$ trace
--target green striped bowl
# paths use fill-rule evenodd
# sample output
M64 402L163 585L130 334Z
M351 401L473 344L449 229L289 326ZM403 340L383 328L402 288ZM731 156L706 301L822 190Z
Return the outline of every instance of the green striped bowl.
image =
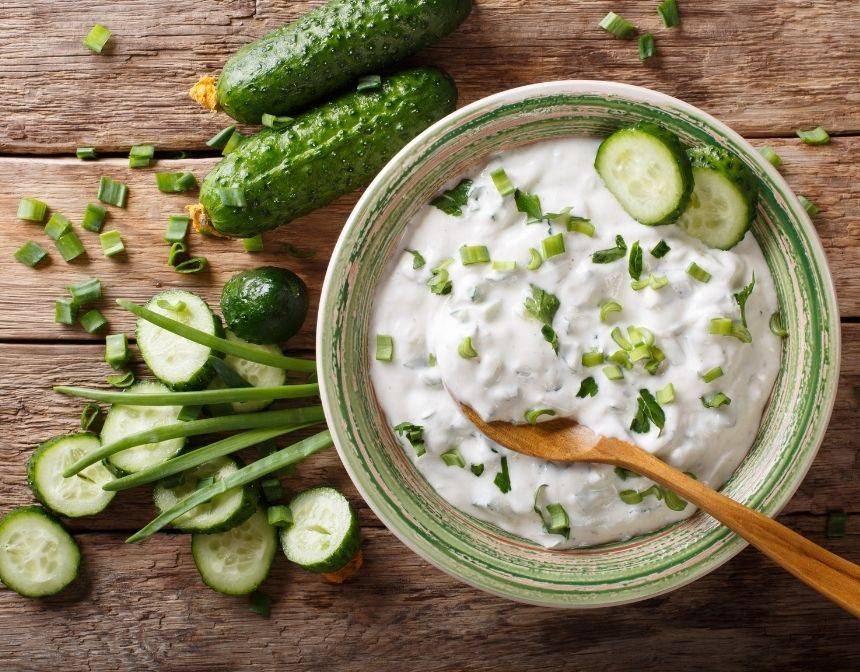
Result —
M321 396L340 457L361 494L387 527L413 550L444 571L476 587L513 600L559 607L598 607L644 599L679 587L720 566L743 548L744 541L701 512L665 529L625 541L579 550L551 551L458 511L437 495L414 467L393 436L375 398L369 374L369 325L374 289L390 257L399 252L397 242L409 218L447 179L483 162L495 152L531 142L575 135L605 135L619 126L645 120L660 122L688 143L712 142L729 148L742 157L759 178L761 198L759 216L753 228L775 280L784 321L790 333L785 342L782 367L753 449L723 489L729 496L768 515L775 515L797 489L819 448L835 399L840 349L838 311L832 282L821 246L807 214L782 178L746 141L717 120L688 104L654 91L622 84L590 81L560 81L513 89L475 102L441 120L410 143L378 175L351 213L332 257L322 293L317 346Z

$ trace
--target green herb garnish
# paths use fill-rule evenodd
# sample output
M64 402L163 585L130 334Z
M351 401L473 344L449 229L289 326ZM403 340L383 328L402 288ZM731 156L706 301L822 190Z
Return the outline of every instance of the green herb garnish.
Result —
M444 192L432 200L430 204L435 207L452 216L462 216L462 209L468 201L469 193L473 183L471 179L463 179L453 188Z

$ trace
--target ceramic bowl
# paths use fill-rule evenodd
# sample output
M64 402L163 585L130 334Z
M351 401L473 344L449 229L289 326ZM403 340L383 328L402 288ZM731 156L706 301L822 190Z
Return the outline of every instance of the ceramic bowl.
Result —
M548 550L459 511L437 495L412 464L393 435L375 397L369 374L371 346L369 328L374 290L391 256L400 253L398 242L408 220L448 179L484 162L494 153L531 142L578 135L604 136L618 127L645 120L661 123L687 143L714 143L731 149L751 167L760 185L759 215L751 231L762 248L776 285L783 319L790 334L784 341L781 370L752 449L722 490L730 497L773 517L796 491L818 450L832 410L837 386L840 342L838 307L824 253L808 215L779 173L747 142L718 120L690 105L655 91L617 83L593 81L558 81L513 89L479 100L449 115L418 136L393 158L364 193L348 220L331 259L322 293L317 336L318 365L322 400L338 453L360 493L386 526L409 547L442 570L470 585L513 600L558 607L599 607L644 599L682 586L723 564L742 549L746 542L702 512L658 531L625 541L577 550Z

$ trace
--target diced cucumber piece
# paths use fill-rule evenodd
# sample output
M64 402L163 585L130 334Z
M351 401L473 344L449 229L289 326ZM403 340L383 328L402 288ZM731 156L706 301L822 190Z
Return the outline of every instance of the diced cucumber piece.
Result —
M288 559L309 571L321 573L336 571L348 563L359 549L361 540L360 529L354 509L341 493L330 487L318 487L306 491L296 496L289 504L293 519L293 525L281 531L281 545Z
M678 218L687 206L693 186L690 162L682 146L676 137L656 124L645 122L621 129L604 139L599 148L595 160L595 167L607 187L628 214L642 224L651 225L668 224Z
M269 524L264 510L258 510L243 523L224 532L212 534L192 534L192 554L198 570L204 583L218 592L230 595L247 595L257 589L267 576L277 548L276 528Z
M39 506L26 506L11 510L0 522L0 580L5 586L26 597L42 597L55 594L71 583L77 575L80 562L80 551L75 541L60 523Z
M226 355L224 362L248 382L257 387L264 387L277 386L286 384L287 374L286 370L261 364L230 355ZM263 401L232 402L232 408L236 413L253 412L261 410L272 404L271 400L263 400ZM228 331L226 337L229 341L243 343L251 347L274 354L283 355L282 349L276 345L267 345L251 343L242 339Z
M729 249L742 240L755 217L757 197L757 185L754 176L739 157L724 149L712 146L705 146L688 150L693 168L694 188L689 205L678 221L678 225L710 247L725 250Z
M101 431L101 440L103 445L111 444L131 434L177 422L182 406L140 406L113 404L107 414ZM144 444L115 453L107 458L110 464L126 473L133 473L160 463L178 454L184 445L185 438L177 438L155 443ZM160 383L152 381L140 381L126 389L130 392L153 393L168 391L166 387Z
M75 476L67 478L62 475L65 470L82 457L98 449L102 445L95 434L84 432L51 439L41 444L31 456L27 464L28 482L35 495L43 505L56 514L71 517L77 517L97 514L109 504L116 493L103 490L102 485L115 479L113 473L101 462L91 465Z
M208 534L226 531L248 519L256 510L259 497L255 483L243 487L231 488L207 502L199 505L174 520L173 526L183 531ZM200 486L202 481L212 478L217 482L222 480L239 469L237 461L225 455L183 473L181 484L169 488L162 482L157 483L153 492L154 503L162 513L169 509Z
M210 348L193 342L163 329L141 318L137 322L137 343L142 356L148 367L159 380L173 390L182 391L204 389L214 377L214 370L207 361L210 356L222 356ZM169 290L156 295L146 304L146 308L161 315L166 316L209 334L224 337L220 320L211 310L204 300L193 293L181 290Z

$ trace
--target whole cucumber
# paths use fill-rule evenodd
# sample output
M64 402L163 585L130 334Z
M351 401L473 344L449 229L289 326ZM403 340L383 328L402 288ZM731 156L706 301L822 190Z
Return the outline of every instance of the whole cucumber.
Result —
M228 60L217 82L217 104L230 116L241 122L259 124L263 113L289 115L351 83L360 75L378 71L416 52L454 30L470 13L473 0L332 0L291 23L283 26L241 49Z
M297 117L292 125L282 130L266 129L248 138L216 165L201 184L200 197L206 219L201 223L227 236L250 237L303 215L366 183L414 136L454 109L457 95L456 87L448 75L437 68L423 67L405 71L383 79L380 88L370 91L349 93ZM244 196L245 206L235 207L222 201L223 189L240 189Z

